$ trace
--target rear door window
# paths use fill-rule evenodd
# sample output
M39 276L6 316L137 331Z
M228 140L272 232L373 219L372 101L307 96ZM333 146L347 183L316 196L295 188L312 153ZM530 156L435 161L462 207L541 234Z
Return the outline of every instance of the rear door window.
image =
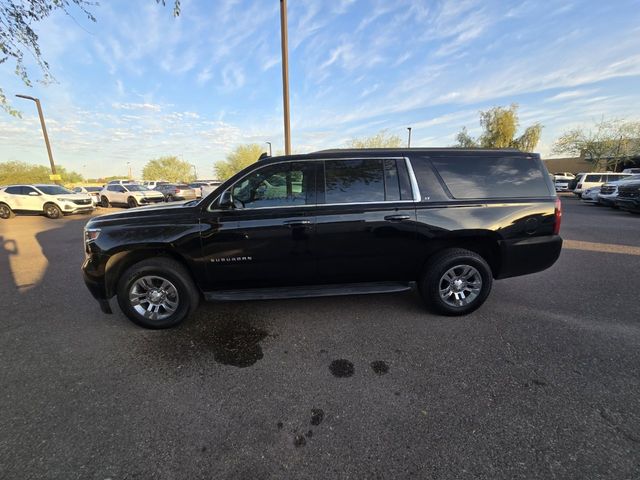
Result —
M551 196L545 177L546 173L534 159L523 157L440 157L431 159L432 163L454 198L461 199L488 198L518 198Z
M597 175L591 174L586 176L584 180L585 183L595 183L603 181L607 181L606 180L602 180L603 175Z

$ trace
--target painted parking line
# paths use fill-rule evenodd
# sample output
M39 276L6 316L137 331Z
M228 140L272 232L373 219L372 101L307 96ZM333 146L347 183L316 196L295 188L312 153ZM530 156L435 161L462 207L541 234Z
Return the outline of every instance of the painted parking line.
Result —
M640 256L640 247L616 244L602 243L591 242L563 239L563 248L567 249L608 253L613 253L631 255Z

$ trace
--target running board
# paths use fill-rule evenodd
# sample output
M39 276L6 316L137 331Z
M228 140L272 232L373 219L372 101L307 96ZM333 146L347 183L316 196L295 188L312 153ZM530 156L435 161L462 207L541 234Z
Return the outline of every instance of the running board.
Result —
M411 289L411 284L407 282L373 282L369 283L357 283L287 287L226 290L221 290L204 292L205 301L229 301L252 300L285 299L350 295L392 293L406 291Z

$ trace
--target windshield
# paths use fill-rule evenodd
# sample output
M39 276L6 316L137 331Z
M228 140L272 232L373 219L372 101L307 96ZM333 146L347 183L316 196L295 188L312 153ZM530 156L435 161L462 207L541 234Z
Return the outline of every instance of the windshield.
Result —
M142 185L134 184L126 184L128 185L123 185L127 190L132 191L147 191L150 190L146 187Z
M86 191L91 192L97 192L101 191L102 187L85 187Z
M47 195L72 194L73 192L62 187L57 185L40 185L36 187L43 193Z

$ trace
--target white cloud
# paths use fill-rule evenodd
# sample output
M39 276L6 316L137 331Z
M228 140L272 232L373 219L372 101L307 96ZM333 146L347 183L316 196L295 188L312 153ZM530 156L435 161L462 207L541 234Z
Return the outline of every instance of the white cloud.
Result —
M160 105L151 103L113 103L112 106L114 109L121 110L142 110L158 112L163 108Z

